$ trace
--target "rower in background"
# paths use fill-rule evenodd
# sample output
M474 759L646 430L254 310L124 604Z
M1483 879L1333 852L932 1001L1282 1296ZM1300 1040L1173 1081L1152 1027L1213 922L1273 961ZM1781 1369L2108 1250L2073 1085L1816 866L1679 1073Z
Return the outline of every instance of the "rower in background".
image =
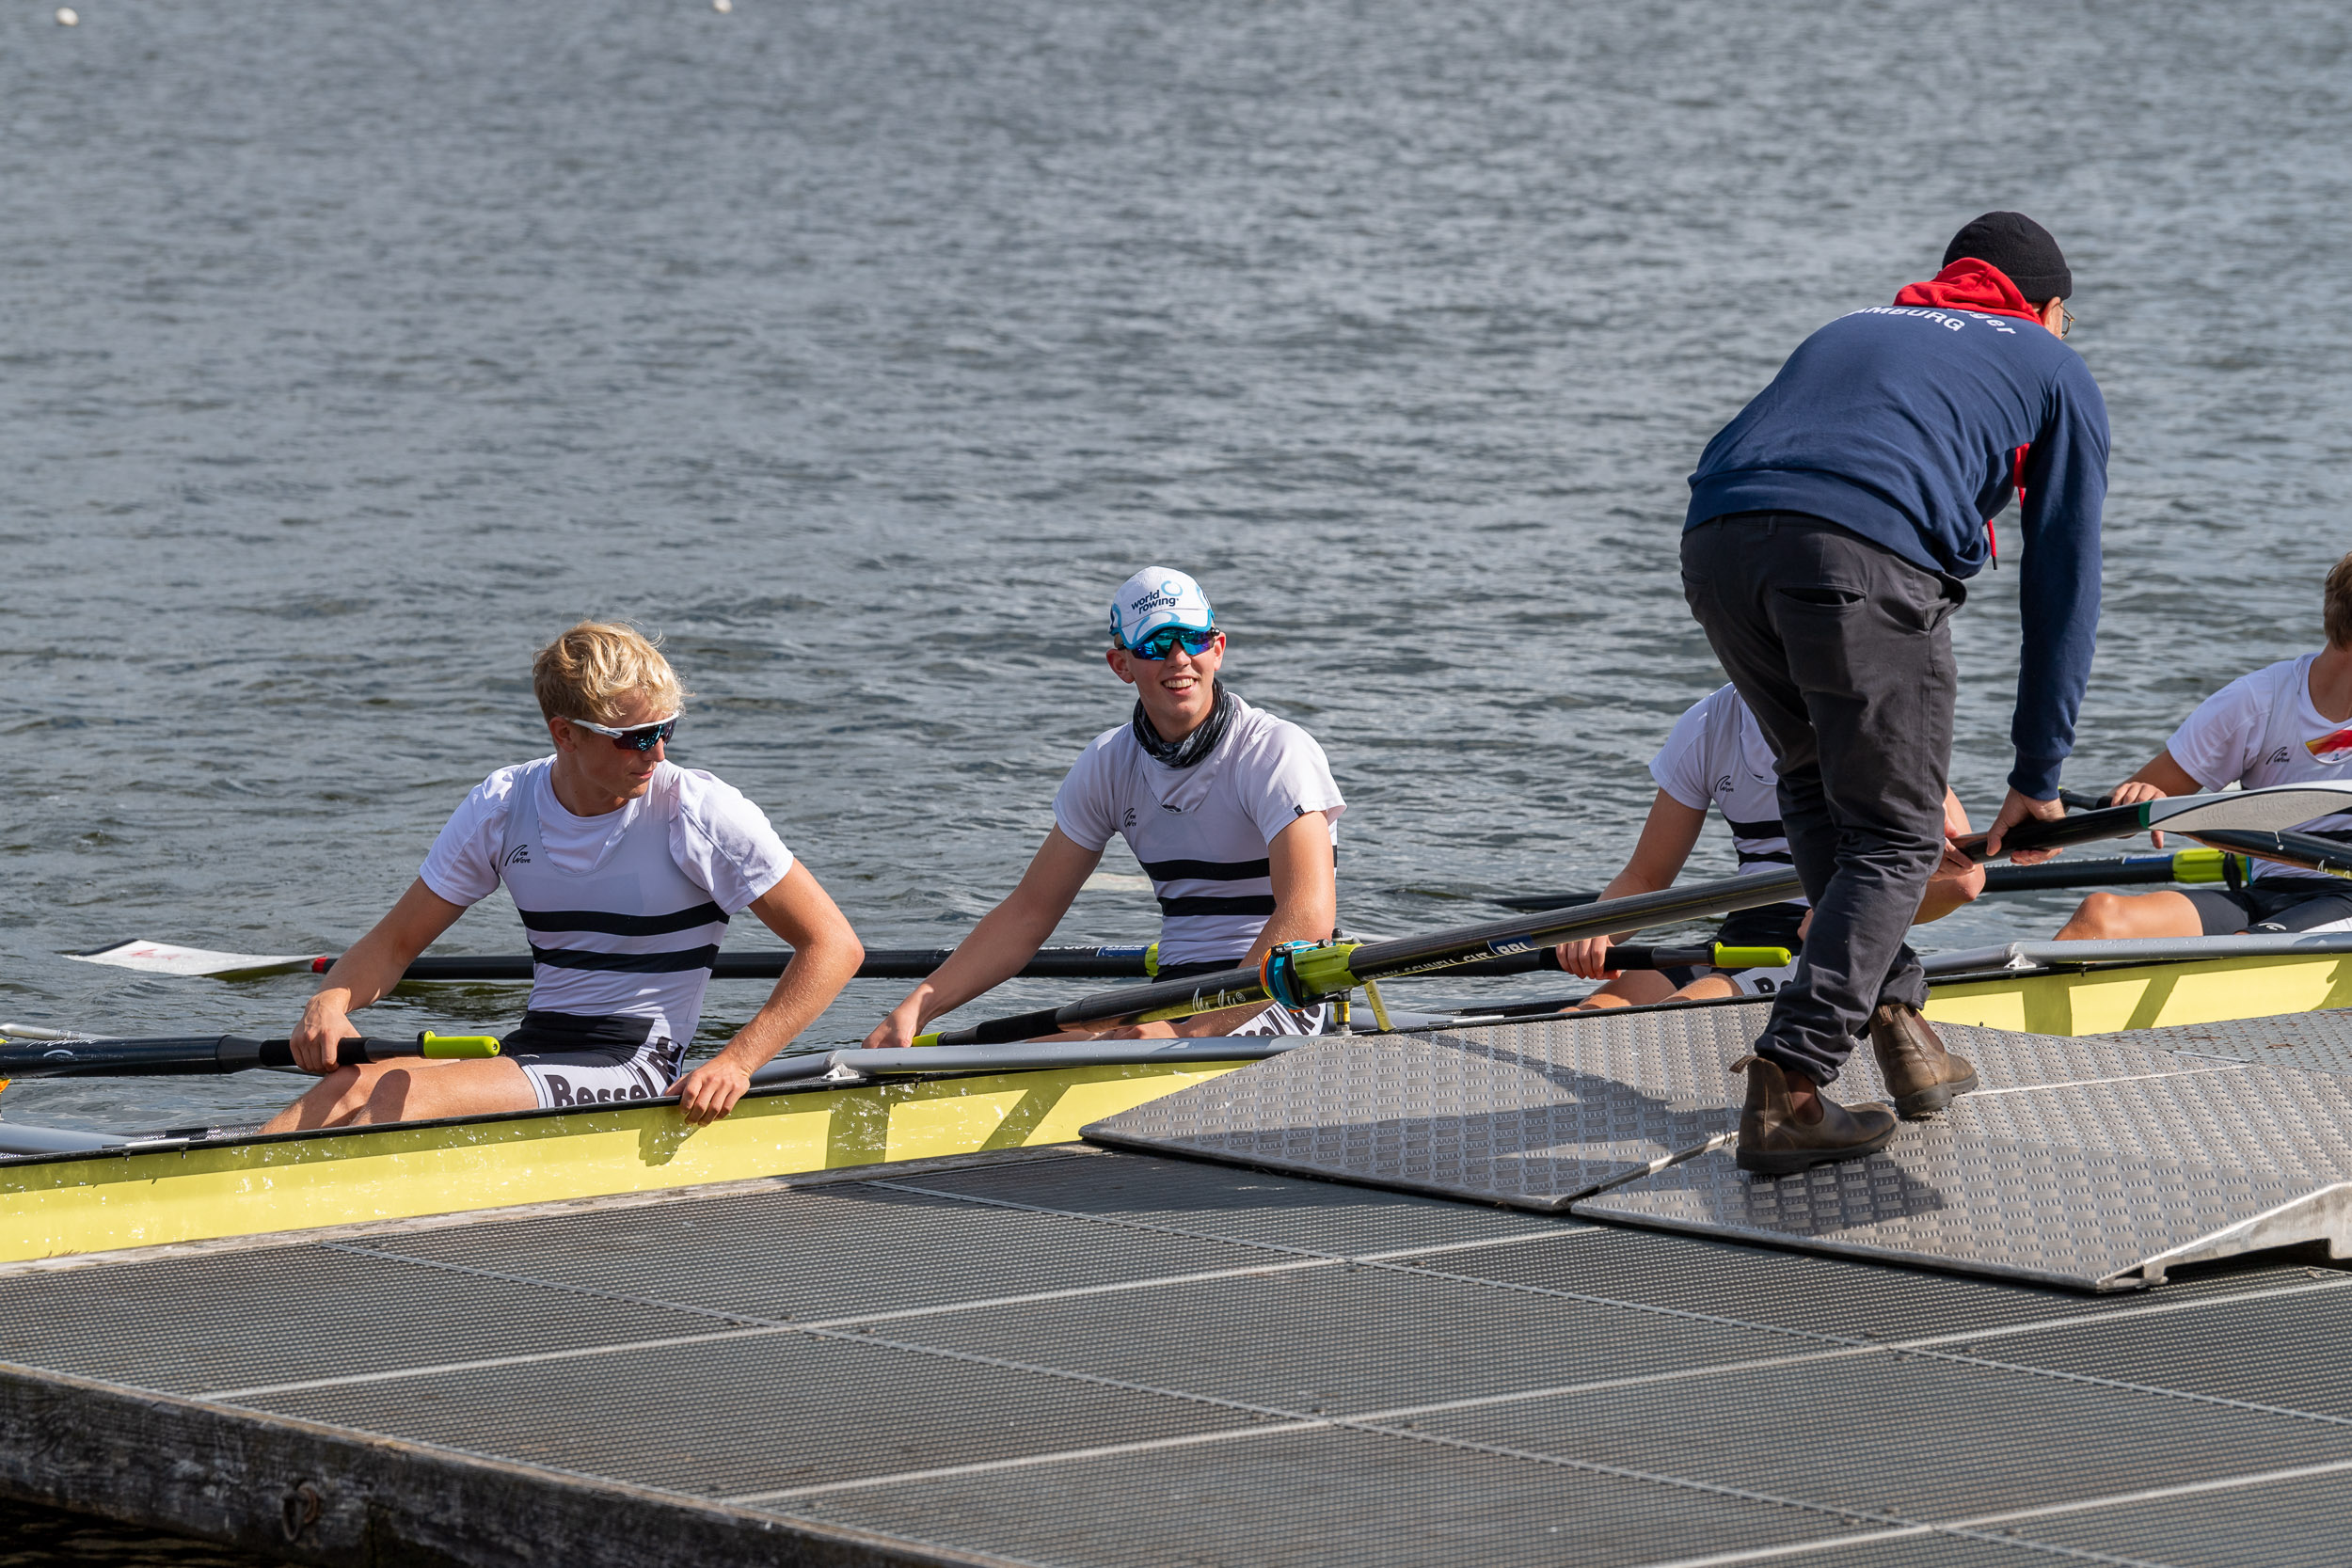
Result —
M2237 677L2199 705L2153 758L2113 793L2114 804L2130 804L2166 796L2215 791L2235 783L2249 788L2352 778L2352 555L2345 556L2327 575L2322 594L2326 647ZM2093 892L2057 934L2059 941L2352 930L2352 889L2341 879L2257 860L2245 886L2134 895ZM2303 824L2297 832L2352 840L2352 814L2334 814Z
M687 694L659 648L628 626L581 622L538 652L532 667L533 690L556 750L550 756L497 770L469 794L441 831L414 882L388 914L331 967L290 1038L297 1064L324 1079L265 1127L269 1132L648 1099L675 1091L690 1123L724 1117L749 1086L749 1077L825 1010L863 961L863 949L848 921L753 802L707 772L680 768L665 757ZM337 1065L338 1041L358 1034L348 1015L388 995L417 955L503 881L529 931L535 968L527 1012L499 1057ZM730 916L747 908L795 950L792 961L757 1014L711 1059L680 1078L681 1058L697 1027L709 972Z
M1736 688L1726 683L1680 716L1649 768L1659 789L1629 861L1599 895L1603 900L1656 891L1672 886L1700 837L1710 804L1720 811L1731 834L1740 875L1771 872L1794 863L1782 823L1772 751ZM1555 950L1563 970L1606 983L1576 1006L1582 1009L1760 993L1757 977L1707 967L1616 973L1608 966L1608 950L1624 933L1565 943ZM1800 898L1730 912L1715 936L1719 944L1801 950L1810 903ZM1943 861L1931 878L1915 923L1932 922L1979 895L1985 869L1947 844ZM1964 810L1947 787L1943 814L1947 841L1972 831Z
M1014 976L1054 931L1115 834L1123 836L1153 884L1162 914L1157 979L1169 980L1258 963L1278 942L1329 939L1336 920L1334 821L1345 808L1321 746L1301 727L1249 706L1217 680L1227 641L1199 584L1183 572L1151 566L1121 585L1111 605L1108 668L1138 694L1130 721L1097 736L1074 763L1054 800L1055 823L1018 886L980 921L946 961L885 1017L864 1042L870 1048L907 1047L930 1021ZM1298 1012L1266 1004L1097 1033L1122 1037L1321 1033L1328 1013L1324 1006Z

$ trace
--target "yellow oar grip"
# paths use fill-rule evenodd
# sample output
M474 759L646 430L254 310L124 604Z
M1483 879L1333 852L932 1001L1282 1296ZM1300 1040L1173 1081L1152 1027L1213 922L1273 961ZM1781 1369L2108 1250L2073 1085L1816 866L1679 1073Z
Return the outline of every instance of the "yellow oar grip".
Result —
M2172 858L2173 879L2178 882L2194 884L2224 881L2226 878L2225 863L2230 858L2224 851L2209 848L2196 848L2176 852Z
M1761 946L1738 946L1718 944L1714 947L1712 962L1716 968L1724 969L1779 968L1788 965L1793 954L1787 948Z
M910 1041L913 1047L929 1047L937 1046L941 1040L941 1032L930 1032L917 1035Z
M478 1059L497 1056L501 1050L499 1037L487 1036L444 1036L426 1031L420 1036L421 1053L423 1057L440 1059Z

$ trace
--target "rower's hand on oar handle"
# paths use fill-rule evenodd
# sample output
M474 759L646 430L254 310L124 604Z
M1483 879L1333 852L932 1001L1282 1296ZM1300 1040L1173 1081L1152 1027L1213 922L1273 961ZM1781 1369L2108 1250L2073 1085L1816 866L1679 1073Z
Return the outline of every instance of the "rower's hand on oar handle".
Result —
M1617 978L1619 972L1609 964L1608 956L1613 941L1610 936L1604 935L1560 944L1554 950L1560 968L1565 972L1591 980L1608 980Z
M2001 853L2004 841L2010 831L2026 820L2056 821L2065 817L2065 806L2058 799L2036 800L2011 787L2009 791L1985 837L1985 856L1989 859ZM2023 865L2038 864L2054 858L2059 850L2020 850L2010 856L2012 863Z
M2134 780L2118 786L2102 803L2112 806L2138 804L2164 797L2166 792L2153 784L2144 780ZM2162 830L2152 830L2151 836L2153 847L2160 850L2166 846Z
M295 1066L304 1071L319 1075L330 1073L341 1064L338 1052L339 1042L360 1035L337 997L324 992L312 997L296 1026L290 1033L289 1045Z

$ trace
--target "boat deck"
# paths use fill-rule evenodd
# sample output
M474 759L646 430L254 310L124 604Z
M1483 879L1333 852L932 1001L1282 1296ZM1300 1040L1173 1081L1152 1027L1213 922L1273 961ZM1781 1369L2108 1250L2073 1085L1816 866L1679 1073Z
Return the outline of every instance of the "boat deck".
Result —
M758 1182L0 1269L0 1490L320 1561L495 1564L996 1562L1111 1564L1786 1562L1821 1568L2096 1561L2191 1565L2337 1561L2352 1533L2352 1273L2277 1252L2178 1273L2158 1291L2101 1297L1150 1155L1071 1148Z

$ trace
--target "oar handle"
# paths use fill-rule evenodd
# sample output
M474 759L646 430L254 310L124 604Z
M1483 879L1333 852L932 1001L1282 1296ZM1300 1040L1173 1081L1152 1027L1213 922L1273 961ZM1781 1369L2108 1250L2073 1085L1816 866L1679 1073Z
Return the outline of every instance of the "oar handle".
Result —
M295 1067L289 1040L219 1036L214 1037L107 1037L0 1042L0 1077L177 1076L230 1073L259 1068ZM339 1041L338 1063L352 1064L420 1057L441 1059L482 1058L498 1054L500 1041L488 1036L439 1036L428 1030L417 1036L398 1038L361 1037Z

